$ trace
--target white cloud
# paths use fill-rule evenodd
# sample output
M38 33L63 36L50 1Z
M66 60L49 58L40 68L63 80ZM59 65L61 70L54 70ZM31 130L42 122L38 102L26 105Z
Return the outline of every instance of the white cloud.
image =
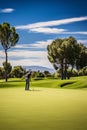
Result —
M79 44L80 43L87 44L87 40L77 40Z
M0 50L0 57L2 57L2 59L5 55L4 51Z
M10 60L10 63L14 66L20 65L23 66L34 66L32 65L37 66L41 66L51 68L53 68L52 64L49 62L47 58L45 59L46 58L42 59L38 59L40 60L35 59L29 60L31 59L23 59L17 60L13 61L15 60Z
M16 26L16 29L25 30L29 30L31 32L41 33L48 34L78 34L87 35L87 32L82 31L84 32L70 32L65 29L57 28L52 28L52 26L57 26L65 24L73 23L76 22L83 21L87 20L87 16L83 16L85 17L78 17L65 19L52 21L43 22L39 22L31 24L25 25Z
M29 44L18 44L13 47L11 48L13 48L16 49L14 48L19 49L25 49L29 48Z
M2 66L2 64L5 60L5 55L4 51L0 50L0 66Z
M87 16L83 17L78 17L65 19L59 20L50 21L44 22L39 22L31 24L25 25L16 26L16 29L24 29L22 30L26 29L24 30L28 29L29 30L35 28L40 28L45 27L56 26L66 24L72 23L76 22L83 21L87 20Z
M14 57L28 58L36 58L37 59L43 56L44 56L44 53L46 56L46 51L32 51L24 50L20 50L16 49L18 50L10 51L8 52L8 56L11 57L15 58Z
M69 32L65 29L51 28L33 28L31 29L30 30L30 31L38 33L51 34L76 34L87 35L87 32L82 31L80 32Z
M11 66L19 65L24 66L35 65L42 66L46 67L53 68L51 63L49 61L47 57L47 52L45 51L34 51L20 50L16 50L16 49L13 51L9 51L8 54L8 61L13 65ZM1 66L3 61L5 61L5 58L4 51L0 51L0 55L4 55L3 59L1 56L0 59L0 66Z
M0 13L10 13L14 11L14 9L12 8L6 8L4 9L0 9Z
M87 32L74 32L74 34L80 34L87 35Z
M51 40L43 41L37 41L36 43L32 44L30 44L31 47L40 49L41 48L46 48L47 46L48 45L52 43L53 39L49 39Z
M67 31L59 33L62 34L71 34L69 35L73 34L76 34L87 35L87 32L82 31L80 32L70 32Z
M36 41L35 43L27 44L21 44L14 46L14 48L19 49L30 49L28 48L37 49L45 49L47 46L48 45L52 43L53 39L48 39L50 40L42 41Z
M41 33L50 34L48 33L52 34L56 34L61 33L67 30L64 29L52 28L33 28L29 30L33 32Z

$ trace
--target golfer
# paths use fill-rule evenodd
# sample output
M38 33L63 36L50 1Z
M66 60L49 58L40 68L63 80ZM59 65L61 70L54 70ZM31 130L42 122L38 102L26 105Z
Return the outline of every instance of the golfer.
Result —
M25 77L26 81L25 90L30 90L30 83L31 73L33 72L29 71L28 72Z

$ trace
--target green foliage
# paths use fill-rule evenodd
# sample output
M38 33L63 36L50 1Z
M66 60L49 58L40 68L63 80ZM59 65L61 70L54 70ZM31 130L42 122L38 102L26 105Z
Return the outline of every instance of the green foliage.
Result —
M51 73L48 71L44 71L43 73L45 76L46 77L51 77Z
M81 76L86 76L87 74L87 67L83 67L85 68L79 70L78 75Z
M6 66L6 63L6 62L1 63L3 64L3 67L6 72L6 68L7 66L7 75L9 78L10 71L11 73L12 68L11 64L8 62ZM5 74L5 73L4 72L4 74Z
M46 78L55 78L54 74L52 74L48 71L41 72L39 71L33 71L31 76L33 76L31 77L35 80L40 80Z
M7 50L13 46L18 42L19 38L19 36L16 32L15 28L10 26L10 24L8 23L4 23L1 25L0 23L0 37L1 45L3 46L4 50Z
M39 77L40 79L45 77L45 74L44 76L43 72L38 71L36 76L37 80Z
M54 78L59 78L60 76L60 74L59 70L57 70L54 75Z
M21 66L16 66L12 69L11 73L11 77L15 77L20 78L25 74L25 69Z
M36 78L37 76L37 72L35 71L33 71L31 76L33 77L31 78Z
M32 75L32 78L36 79L34 80L39 80L44 78L45 76L43 72L37 71L33 71L31 77Z
M67 73L67 69L69 65L72 65L72 67L75 63L75 52L76 54L75 50L77 42L75 39L76 38L70 37L66 39L56 39L56 40L51 43L53 44L48 45L47 49L48 51L48 58L49 60L53 65L56 70L59 68L60 69L61 79L66 79Z
M4 77L5 71L3 67L0 67L0 79L3 79Z
M19 36L16 32L15 28L10 26L10 24L8 23L2 23L4 24L0 24L0 42L2 46L5 51L6 60L5 71L5 79L7 83L7 78L8 74L7 70L8 72L7 67L8 57L7 53L8 49L12 47L13 46L15 46L19 39Z
M74 69L72 70L73 69L69 69L68 68L67 73L70 77L74 77L78 76L78 71Z
M79 70L86 66L87 66L87 47L80 43L80 45L79 43L77 49L78 53L76 61L76 66L77 70Z
M78 44L76 39L74 37L70 37L68 38L62 39L58 39L54 40L51 44L47 46L48 56L49 61L52 63L56 71L58 68L60 71L61 79L66 79L67 76L68 78L68 73L67 71L70 66L72 67L72 71L75 66L77 69L77 70L81 69L86 66L87 66L87 47L86 47L82 44ZM77 74L74 73L76 72L71 72L73 73L71 74L76 76Z

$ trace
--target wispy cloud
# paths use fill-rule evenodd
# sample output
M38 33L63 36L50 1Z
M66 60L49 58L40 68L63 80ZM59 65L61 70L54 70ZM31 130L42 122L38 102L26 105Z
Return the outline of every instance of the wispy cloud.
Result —
M76 34L87 35L87 32L86 31L76 32L72 32L64 31L66 32L61 32L61 34L71 34L69 35Z
M51 44L53 40L54 39L48 39L50 40L42 41L36 41L36 43L32 44L30 44L30 48L31 47L35 49L35 48L42 49L46 49L47 47L47 45Z
M15 49L14 51L9 51L8 54L9 57L14 57L12 58L17 57L21 57L21 59L24 58L33 58L33 57L37 59L41 58L43 56L44 58L44 54L48 53L45 51L33 51L23 50L25 51L20 50L16 49L18 50Z
M75 34L80 34L87 35L87 32L85 31L81 32L71 32Z
M84 21L87 20L87 16L83 16L85 17L78 17L65 19L52 21L43 22L39 22L31 24L25 25L16 26L16 29L25 30L29 30L29 32L41 33L48 34L80 34L87 35L87 32L82 31L84 32L70 32L66 29L56 28L54 28L54 26L65 25L63 24L68 24L76 22Z
M31 29L30 30L30 31L38 33L41 33L50 34L48 33L52 34L56 34L61 33L65 31L66 31L66 29L62 29L54 28L33 28Z
M78 43L82 43L87 45L87 40L78 40Z
M51 28L33 28L29 30L36 33L52 34L71 34L69 35L74 34L76 34L87 35L87 34L86 30L84 33L84 31L78 32L69 32L69 31L65 29Z
M61 25L66 24L72 23L76 22L83 21L87 20L87 16L83 16L85 17L78 17L65 19L59 20L50 21L44 22L39 22L31 24L25 25L16 26L16 29L24 29L22 30L27 29L29 29L27 30L34 28L48 27Z
M87 47L87 39L85 40L81 39L83 40L78 40L77 39L78 43L82 43L83 44Z
M14 48L19 49L29 49L33 48L35 50L36 49L40 50L38 49L46 49L47 45L51 44L53 40L54 39L48 39L50 40L47 40L43 41L45 40L41 41L36 41L35 43L27 44L20 44L15 46Z
M0 13L10 13L14 11L14 9L12 8L6 8L4 9L0 9Z
M20 65L23 66L33 66L31 65L36 66L42 66L50 68L53 68L52 64L49 62L47 58L43 58L39 59L31 59L33 60L29 59L21 59L17 60L13 61L15 60L10 60L11 65L14 66Z
M26 48L24 49L29 48L27 44L18 44L12 48L20 49L24 48L22 49Z

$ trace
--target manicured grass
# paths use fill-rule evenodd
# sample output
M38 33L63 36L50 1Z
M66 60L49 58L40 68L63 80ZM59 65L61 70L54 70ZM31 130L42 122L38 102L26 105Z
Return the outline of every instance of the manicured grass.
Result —
M77 77L69 79L71 80L66 80L54 79L50 79L36 80L32 80L31 83L31 88L36 87L52 88L60 88L64 89L62 88L76 89L87 88L87 76L83 76L81 77ZM0 88L4 88L15 87L25 87L25 81L22 79L18 79L14 78L12 79L8 79L10 80L6 83L5 84L4 80L0 80Z
M8 88L4 88L0 89L0 130L86 130L87 128L87 91L83 89L77 89L79 90L71 89L65 89L43 88L39 87L31 88L31 91L25 91L23 87L13 87Z
M52 79L40 80L31 82L31 86L36 87L41 87L56 88L67 88L71 89L69 88L76 89L87 88L87 76L83 76L81 77L76 77L72 78L69 80L64 80L56 79Z
M33 79L31 82L31 91L26 91L24 90L25 86L25 81L22 79L11 79L6 83L5 84L4 80L0 80L0 130L86 130L87 128L87 89L83 89L87 87L87 76L83 77L79 77L73 78L69 80L63 80L63 81L56 79L47 79L35 81ZM57 89L60 88L62 89Z

